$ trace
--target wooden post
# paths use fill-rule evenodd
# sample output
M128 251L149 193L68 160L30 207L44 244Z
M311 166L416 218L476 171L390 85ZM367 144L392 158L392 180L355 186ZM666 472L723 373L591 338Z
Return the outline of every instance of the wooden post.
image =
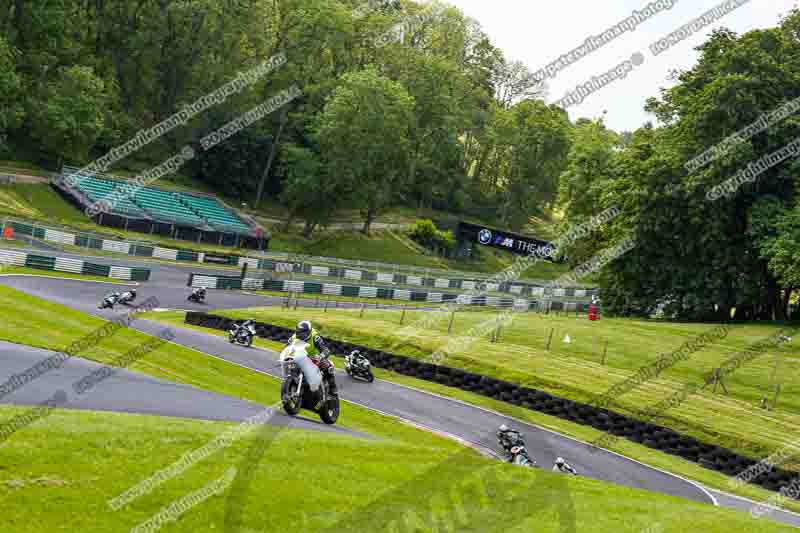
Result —
M404 306L403 305L402 311L400 324L403 325L406 311L406 307Z
M498 313L496 323L495 333L495 337L494 342L499 342L501 328L500 321L500 313Z
M775 387L775 391L771 407L771 409L773 409L777 407L778 397L780 393L782 386L781 384L777 384Z
M554 328L551 328L549 337L547 342L546 349L548 352L550 349L551 343L554 332Z
M329 302L328 300L325 300L324 312L327 312L327 310Z
M776 378L778 370L780 359L780 352L776 351L774 364L772 372L770 379L770 389L774 390L774 395L772 404L767 407L771 410L775 408L777 399L779 393L780 385L776 383ZM765 403L769 393L767 392L764 397Z
M295 293L295 299L294 306L294 310L297 310L299 299L298 295L299 294Z
M451 313L451 317L448 328L448 334L451 334L452 332L453 323L454 321L455 309L453 309L453 311Z
M360 318L363 318L364 311L366 306L366 304L362 304L362 306L360 314Z
M605 365L606 358L608 345L608 340L606 337L604 345L604 349L601 364L604 365Z

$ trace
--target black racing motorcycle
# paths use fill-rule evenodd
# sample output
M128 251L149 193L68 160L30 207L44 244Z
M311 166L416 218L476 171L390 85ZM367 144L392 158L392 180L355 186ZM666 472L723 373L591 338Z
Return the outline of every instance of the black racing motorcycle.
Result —
M244 326L244 324L234 324L232 328L228 332L228 339L231 344L238 344L249 347L252 345L253 339L256 333L254 326L250 325Z
M205 297L205 291L194 291L188 296L187 300L193 302L197 303L199 304L204 303Z
M514 430L510 430L497 433L498 443L506 453L505 460L512 464L529 467L538 467L536 462L528 453L523 439L520 433Z
M344 361L345 369L348 375L352 378L358 378L363 379L369 383L374 382L374 376L371 368L371 364L367 357L357 350L355 350L349 354L345 356Z

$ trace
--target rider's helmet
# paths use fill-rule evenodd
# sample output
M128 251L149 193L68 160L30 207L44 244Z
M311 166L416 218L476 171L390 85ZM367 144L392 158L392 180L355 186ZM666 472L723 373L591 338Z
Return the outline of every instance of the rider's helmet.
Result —
M498 432L501 433L507 432L510 429L504 424L503 424L498 428Z
M136 290L135 288L128 291L134 296L138 295L137 294Z
M298 323L297 328L295 333L297 338L302 341L308 342L311 336L312 327L309 321L304 320Z
M565 460L563 458L559 457L558 457L555 462L556 465L558 466L562 466L565 464Z

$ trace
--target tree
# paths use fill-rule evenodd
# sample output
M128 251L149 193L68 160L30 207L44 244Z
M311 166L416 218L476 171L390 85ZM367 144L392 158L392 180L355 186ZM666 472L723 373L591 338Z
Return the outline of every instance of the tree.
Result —
M362 232L368 235L373 221L380 212L390 205L406 174L411 117L414 101L401 85L382 76L374 69L370 69L345 75L320 116L315 130L322 154L328 166L328 173L340 176L352 185L353 199L361 211L364 221Z
M305 219L304 237L309 238L317 227L327 225L348 194L348 183L340 178L339 174L331 174L321 156L309 149L290 144L284 146L285 155L284 160L287 171L286 186L280 198L291 211L287 226L291 224L292 218L299 217Z
M4 139L8 132L18 127L24 118L25 114L23 104L23 85L21 77L16 73L16 61L18 53L10 47L4 37L0 35L0 138ZM4 143L0 143L1 148Z
M65 158L78 162L85 160L89 151L106 127L105 116L105 109L112 98L112 89L94 74L93 68L75 66L61 69L53 83L48 85L43 91L44 99L32 114L33 135L52 153L57 154L59 167Z
M536 79L533 73L520 61L505 62L505 60L494 73L494 85L496 92L496 97L501 106L508 108L521 101L533 99L545 99L548 91L545 81Z
M565 167L570 146L570 123L565 111L537 100L526 100L509 109L498 111L496 127L497 150L495 164L497 183L503 188L502 201L503 222L513 229L518 230L528 223L534 212L555 200L558 188L558 178Z
M593 121L582 119L577 121L572 132L572 142L565 169L559 180L560 196L559 201L564 206L566 219L574 223L583 218L597 214L601 195L608 186L608 180L613 179L615 172L614 166L616 153L621 146L621 136L607 129L601 121Z

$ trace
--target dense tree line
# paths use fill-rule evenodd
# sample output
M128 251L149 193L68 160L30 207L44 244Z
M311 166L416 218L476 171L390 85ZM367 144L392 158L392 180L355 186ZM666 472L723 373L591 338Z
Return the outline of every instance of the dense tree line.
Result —
M569 142L567 114L540 101L544 88L521 63L506 60L477 24L447 4L381 0L1 0L0 13L0 134L7 133L12 150L54 165L86 163L164 119L247 70L282 52L288 59L283 67L167 134L132 157L155 164L293 84L302 88L302 96L193 161L185 173L243 198L276 197L290 208L292 218L306 221L306 235L327 223L338 208L357 208L363 213L365 233L376 216L389 206L438 207L458 213L500 213L500 222L520 229L531 213L554 201Z
M621 134L607 129L602 119L570 121L565 111L543 101L546 90L524 65L504 57L475 22L447 4L381 0L0 0L0 135L6 135L11 152L55 164L80 164L98 157L278 53L287 55L285 65L167 134L132 157L156 164L295 83L303 95L194 160L185 173L244 199L276 198L289 208L292 220L304 220L306 236L326 225L341 207L361 210L365 232L388 206L439 207L461 215L490 213L512 230L523 228L535 212L556 206L565 216L564 228L585 222L605 209L616 208L622 213L570 247L567 254L574 266L628 237L638 245L604 269L600 279L606 307L623 314L646 315L661 302L668 313L691 319L728 318L735 307L737 318L783 319L800 281L800 205L796 192L797 157L791 157L740 184L734 193L710 200L714 191L755 160L785 146L800 135L800 120L795 113L727 147L722 155L696 169L685 163L800 94L800 15L795 9L776 27L737 35L727 30L715 31L699 49L699 62L646 104L659 123Z
M800 101L792 103L800 94L800 11L794 10L776 27L739 35L727 30L715 31L698 49L701 57L693 69L680 73L676 83L648 101L646 109L659 118L660 128L649 124L623 137L607 130L600 124L579 120L573 131L573 147L559 185L569 218L587 217L599 208L618 207L622 214L598 232L594 241L575 252L576 259L582 259L624 237L633 237L638 245L603 271L601 283L605 304L614 311L634 315L648 315L658 303L665 304L666 313L687 319L736 319L785 319L790 302L800 285L800 203L797 193L798 143L792 156L774 164L764 165L746 181L734 179L761 159L777 161L772 155L793 143L800 133ZM761 118L771 118L768 127L741 133L737 142L723 144L727 147L700 168L688 162ZM783 118L768 114L787 105L797 106ZM739 184L724 195L717 194L725 181Z

